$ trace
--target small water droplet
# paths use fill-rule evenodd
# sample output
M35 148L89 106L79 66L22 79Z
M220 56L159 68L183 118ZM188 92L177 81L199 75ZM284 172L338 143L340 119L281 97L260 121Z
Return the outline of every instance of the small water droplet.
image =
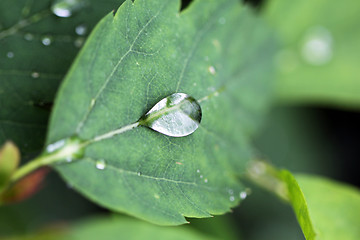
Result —
M235 197L234 196L230 196L229 199L232 203L235 199Z
M203 178L203 175L200 175L200 178Z
M83 46L84 42L84 38L80 37L78 38L76 38L74 42L74 46L79 48Z
M34 40L32 39L34 38L33 34L29 33L27 33L24 35L24 39L28 41Z
M246 191L242 191L241 193L240 191L240 197L241 199L245 199L247 196L247 192Z
M81 0L56 0L52 6L51 7L52 12L57 16L60 17L64 17L64 18L72 16L74 12L78 11L86 5L85 1Z
M214 67L213 66L209 66L208 69L209 72L213 75L215 75L216 71Z
M37 78L41 75L37 72L32 72L31 75L32 78Z
M200 173L200 170L198 169L195 171L198 173Z
M43 45L48 46L52 43L52 41L50 37L46 36L41 39Z
M137 176L141 176L143 174L141 172L137 172Z
M85 25L82 24L78 26L75 28L76 35L77 34L81 36L85 35L87 31L87 27Z
M60 140L56 142L48 145L46 148L46 151L49 153L51 153L59 149L65 145L65 140Z
M309 63L313 65L323 65L327 63L331 60L333 53L333 39L330 32L325 28L321 26L310 28L305 35L304 39L304 43L301 52L304 59Z
M225 24L226 23L226 19L224 17L220 17L222 18L219 18L219 23L221 24Z
M207 183L208 181L207 177L206 179L205 177L204 182Z
M181 137L189 135L195 131L199 126L202 117L201 108L198 102L192 97L184 93L175 93L158 102L154 107L139 120L139 124L150 128L163 134L174 137Z
M231 196L234 192L232 189L229 189L228 192Z
M103 159L99 159L101 160L96 161L96 168L100 170L104 170L106 166L106 164L104 160Z
M9 58L13 58L14 57L14 53L12 52L7 52L7 57Z

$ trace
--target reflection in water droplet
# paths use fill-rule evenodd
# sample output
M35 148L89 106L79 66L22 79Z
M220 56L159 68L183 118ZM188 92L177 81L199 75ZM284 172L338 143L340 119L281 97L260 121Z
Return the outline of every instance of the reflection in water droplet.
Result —
M12 52L8 52L7 55L8 58L13 58L14 57L14 53Z
M41 39L43 45L48 46L52 43L52 42L51 38L46 36L47 37L43 37L42 40Z
M37 78L41 75L37 72L32 72L31 75L31 77L36 78Z
M308 30L306 34L304 39L304 43L302 49L302 55L305 60L309 63L313 65L322 65L327 63L331 60L333 53L333 39L330 32L324 27L318 26L319 27L314 27Z
M241 199L245 199L247 196L247 192L246 191L242 191L241 193L240 191L240 197Z
M103 159L99 159L101 160L96 161L96 168L100 170L101 170L105 169L106 165L105 161Z
M75 29L76 34L80 35L81 36L86 34L87 30L86 26L82 24L82 25L77 26Z
M233 202L235 199L235 197L234 196L230 196L229 199L229 200Z
M24 36L24 39L28 41L29 41L33 40L34 36L30 33L26 33Z
M74 12L78 11L79 10L85 6L85 2L82 0L56 0L52 6L51 7L52 12L57 16L60 17L64 17L64 18L72 16Z
M199 126L202 117L201 108L198 102L192 97L184 93L175 93L165 98L160 101L147 113L139 120L139 124L150 128L163 134L174 137L181 137L189 135L195 131Z

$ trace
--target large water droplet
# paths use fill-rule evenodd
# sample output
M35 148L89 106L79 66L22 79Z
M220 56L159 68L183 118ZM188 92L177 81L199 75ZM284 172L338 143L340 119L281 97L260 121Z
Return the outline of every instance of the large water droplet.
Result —
M333 53L333 40L330 32L325 28L320 26L312 28L306 33L302 50L302 55L305 60L309 63L313 65L322 65L330 61L332 57Z
M245 199L247 196L247 192L245 191L241 191L243 192L239 192L241 193L239 194L241 199Z
M85 6L85 2L82 0L56 0L52 6L51 7L52 12L57 16L60 17L64 17L64 18L72 16L74 12L78 11L79 10Z
M106 165L105 161L103 159L99 159L101 160L96 161L96 165L95 165L97 169L101 170L105 169Z
M201 108L198 102L192 97L184 93L175 93L158 102L151 110L140 119L139 124L150 128L163 134L174 137L181 137L186 136L194 132L199 126L201 119L202 115Z

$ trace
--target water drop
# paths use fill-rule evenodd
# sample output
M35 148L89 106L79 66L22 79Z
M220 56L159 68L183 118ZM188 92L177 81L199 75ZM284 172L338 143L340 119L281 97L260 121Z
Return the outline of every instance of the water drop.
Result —
M24 39L28 41L34 40L32 39L34 38L33 34L29 33L27 33L24 35Z
M52 41L50 37L46 36L41 39L43 45L48 46L50 45Z
M204 182L207 183L208 181L207 177L206 179L205 177Z
M198 102L192 97L184 93L175 93L158 102L154 107L139 120L139 124L150 128L163 134L174 137L181 137L189 135L195 131L199 126L201 119L202 115L201 108Z
M105 169L106 165L105 161L103 159L99 159L101 160L96 161L96 168L100 170L101 170Z
M14 53L12 52L7 52L7 57L9 58L13 58L14 57Z
M81 36L85 35L87 31L87 27L86 26L82 24L82 25L77 26L75 29L76 34L80 35Z
M203 175L200 175L200 178L203 178Z
M198 168L196 172L199 173L200 173L200 170Z
M51 7L52 12L57 16L60 17L64 17L64 18L72 16L74 12L78 11L79 10L85 6L85 2L82 0L56 0L52 6Z
M141 172L137 172L137 175L140 176L143 174Z
M305 60L309 63L313 65L322 65L330 61L332 57L333 53L333 39L330 32L324 27L319 26L309 29L304 38L304 43L302 49L302 55Z
M46 148L46 151L49 153L51 153L59 149L65 145L65 140L60 140L56 142L48 145Z
M247 196L247 192L246 191L242 191L241 193L240 191L240 197L241 199L245 199Z
M213 75L215 75L216 71L214 67L213 66L209 66L208 69L209 72Z
M229 199L232 203L235 199L235 197L234 196L230 196Z
M232 189L229 189L228 192L231 196L234 192Z
M32 72L31 75L32 78L37 78L41 75L37 72Z

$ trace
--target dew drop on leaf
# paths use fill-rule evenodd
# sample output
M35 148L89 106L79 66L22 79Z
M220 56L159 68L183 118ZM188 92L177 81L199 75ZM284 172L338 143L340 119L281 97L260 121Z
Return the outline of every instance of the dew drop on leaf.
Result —
M101 170L105 169L106 165L105 161L102 159L101 159L97 161L95 166L96 166L97 169Z
M52 43L52 41L50 37L46 36L41 39L43 45L48 46Z
M245 199L247 196L247 192L245 191L241 191L243 192L239 192L241 193L239 194L241 199Z
M75 29L76 34L81 36L85 35L87 31L87 27L85 25L81 24L82 25L77 26Z
M83 7L85 6L85 2L82 0L56 0L51 7L52 12L56 15L56 16L65 18L73 15L73 13L79 10Z
M139 124L150 128L163 134L174 137L181 137L189 135L193 133L199 126L201 119L202 115L201 108L198 102L192 97L184 93L175 93L158 102L154 107L139 120Z

